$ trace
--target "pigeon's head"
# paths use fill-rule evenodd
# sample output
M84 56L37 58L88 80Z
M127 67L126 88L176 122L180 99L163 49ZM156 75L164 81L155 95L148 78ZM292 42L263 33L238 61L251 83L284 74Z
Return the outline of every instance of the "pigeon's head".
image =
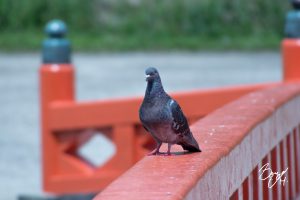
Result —
M146 76L146 81L152 81L159 78L159 74L156 68L152 67L148 67L150 68L147 68L145 72Z

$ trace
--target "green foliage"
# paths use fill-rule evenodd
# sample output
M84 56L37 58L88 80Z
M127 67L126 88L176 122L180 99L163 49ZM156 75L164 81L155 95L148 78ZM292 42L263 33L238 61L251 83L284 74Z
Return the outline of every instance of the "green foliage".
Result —
M280 0L223 0L179 0L141 0L134 6L125 0L113 4L111 9L114 14L112 15L117 22L115 27L111 24L111 20L107 20L102 26L106 30L112 29L115 31L127 34L137 33L165 35L202 35L215 37L226 34L231 35L235 35L271 33L281 34L282 30L284 18L287 11L288 2Z
M77 0L14 0L0 0L0 30L17 30L36 29L40 29L44 26L46 22L54 18L59 18L65 20L70 27L77 29L83 29L88 28L94 24L94 18L92 10L92 5L93 1Z
M16 49L21 48L37 49L42 37L42 30L47 21L56 18L64 20L68 25L71 39L77 49L106 49L110 50L145 49L160 49L177 48L202 49L202 44L208 47L217 48L218 43L209 41L217 41L224 47L244 47L247 41L242 41L250 38L253 43L250 48L274 47L275 42L279 41L282 36L285 15L289 7L289 1L275 0L161 0L28 0L24 1L14 0L0 0L0 49Z

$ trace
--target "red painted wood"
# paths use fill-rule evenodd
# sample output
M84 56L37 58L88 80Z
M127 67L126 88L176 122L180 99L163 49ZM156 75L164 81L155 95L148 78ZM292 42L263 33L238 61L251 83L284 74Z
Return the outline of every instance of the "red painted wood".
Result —
M293 135L294 129L287 137L287 142L288 160L288 164L289 168L288 172L289 178L288 182L289 184L289 198L294 198L296 197L295 176L296 178L295 171L294 149Z
M58 162L57 162L59 158L57 153L59 149L59 146L55 137L51 132L49 125L49 104L54 101L63 101L72 102L75 96L73 84L74 80L74 70L72 65L68 64L59 64L61 65L54 64L50 65L46 64L41 67L39 71L40 77L40 92L41 110L40 108L41 116L41 141L43 149L42 150L42 166L43 186L44 190L49 191L51 183L50 184L51 177L59 172Z
M258 199L259 197L259 187L258 180L259 182L258 175L258 167L255 167L253 171L252 170L252 174L253 180L252 178L253 182L253 199Z
M281 165L281 171L285 170L288 166L287 161L287 151L286 142L286 138L284 138L283 141L280 142L280 149ZM288 187L288 183L283 184L285 185L282 184L282 199L285 200L289 199L289 195L288 191L289 191Z
M121 124L125 123L134 124L140 123L138 116L138 110L142 100L140 96L139 98L127 98L110 100L106 100L90 102L80 102L82 103L75 102L59 101L51 103L49 112L49 125L53 130L76 129L99 126L110 126L114 124ZM179 103L187 116L190 118L199 118L204 116L225 104L243 95L261 88L270 87L275 84L259 84L257 85L229 87L219 89L203 90L177 93L172 95ZM200 106L194 106L196 105L202 105Z
M271 154L271 169L276 172L280 171L279 168L278 164L279 164L277 153L277 145L276 147L272 149ZM281 199L278 197L280 196L279 191L280 188L278 187L281 185L277 184L272 187L272 198L275 200ZM272 181L272 185L274 182L275 181Z
M283 70L284 76L284 80L299 80L300 76L300 67L299 69L300 63L299 57L300 51L300 40L298 39L284 39L282 43L282 50L283 64L284 66Z
M179 147L175 146L173 150L179 154L169 157L159 156L148 156L141 160L121 177L108 187L95 198L97 200L103 199L107 200L118 199L167 199L219 199L230 198L241 186L244 180L261 160L267 154L281 141L296 122L299 123L300 115L297 111L299 107L300 97L300 85L296 84L283 84L283 85L255 92L247 95L215 111L197 122L191 127L196 139L204 151L200 153L186 154L180 154L183 150ZM253 188L253 199L257 199L255 189L255 182ZM253 178L253 182L258 181L257 176L254 171Z
M292 167L291 154L290 150L291 146L290 141L290 137L291 133L289 133L286 138L286 143L287 147L286 152L287 150L287 163L288 169L289 167L287 174L288 172L288 195L289 200L292 196L292 181L293 183L292 178L293 178L292 175Z
M43 65L40 70L41 112L43 179L43 186L46 191L58 193L75 192L88 192L103 188L107 184L122 173L143 156L154 143L150 138L140 127L137 111L142 98L137 98L97 101L93 102L74 102L74 70L72 65ZM251 158L251 162L244 166L245 170L236 171L228 168L232 175L234 180L240 180L232 183L227 187L223 185L222 195L226 190L230 196L241 185L241 178L246 178L252 170L270 150L276 146L279 141L283 139L288 121L292 124L298 119L290 118L277 122L275 117L264 128L270 130L269 134L257 134L258 141L251 136L252 132L261 133L266 131L253 130L278 108L284 103L298 95L298 85L290 86L281 85L286 89L275 88L263 93L258 92L244 98L242 102L232 104L221 112L216 112L213 119L208 118L198 124L203 127L195 127L194 130L205 134L198 137L199 141L206 141L200 145L214 152L206 156L212 160L199 160L206 165L191 184L203 179L199 179L200 174L204 176L206 171L213 172L214 168L231 164L235 161L233 155L239 158L238 150L251 157L248 153L251 142L256 140L260 150L252 149L255 153ZM227 103L231 102L241 96L253 91L275 85L271 84L255 85L225 88L210 90L178 93L173 95L179 102L190 121L195 121ZM79 147L93 135L85 130L100 130L111 138L117 147L117 155L100 168L92 166L76 154ZM277 162L283 164L278 166L278 170L291 164L292 170L289 177L293 181L289 187L277 187L278 191L268 194L270 198L276 198L276 194L281 195L283 190L285 195L299 193L300 140L299 133L295 135L296 140L289 143L290 150L295 149L295 153L285 153L286 149L282 150L282 157L277 153ZM285 39L282 44L285 81L295 81L300 79L299 57L300 51L300 43L298 39ZM217 162L226 155L229 159ZM250 180L249 190L254 189ZM217 184L209 187L217 189ZM215 132L219 133L218 137L213 136ZM219 127L225 130L216 131ZM248 146L242 143L247 140ZM198 184L208 184L204 181ZM172 191L167 194L172 197ZM276 139L269 140L269 136ZM282 123L282 126L273 125ZM192 158L187 157L187 162ZM248 115L242 115L247 111ZM293 173L297 178L293 179ZM252 174L250 179L254 181ZM238 189L240 195L242 189ZM223 178L228 179L225 175Z
M138 109L141 103L142 97L134 98L107 100L88 102L76 102L74 98L74 69L72 65L62 65L55 64L51 65L44 65L40 68L41 114L43 170L43 187L45 191L60 194L67 193L90 192L94 192L102 189L112 181L128 169L140 159L146 155L149 150L155 145L153 140L140 124L138 117ZM258 89L274 85L272 84L260 84L256 85L231 87L226 88L186 92L177 93L173 95L181 105L185 113L189 120L194 121L202 117L221 106L247 93ZM110 159L100 166L96 166L92 164L86 159L78 154L79 149L96 134L101 134L109 139L116 146L116 152Z
M269 193L268 182L269 180L268 179L264 181L263 180L262 185L263 199L269 199ZM265 156L263 160L262 161L262 166L263 166L268 163L269 163L268 156Z
M243 189L243 199L245 200L249 200L249 178L247 177L244 181L242 185Z
M300 196L300 130L299 132L300 127L298 125L293 133L294 139L294 144L295 160L295 170L296 182L295 180L296 186L296 195Z
M237 189L230 198L230 200L239 200L239 194Z

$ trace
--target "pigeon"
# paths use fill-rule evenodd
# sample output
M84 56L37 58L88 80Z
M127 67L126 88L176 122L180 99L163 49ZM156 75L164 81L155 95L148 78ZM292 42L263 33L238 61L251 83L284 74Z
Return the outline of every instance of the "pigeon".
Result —
M150 133L156 142L158 146L150 153L147 155L154 155L163 154L159 150L163 142L164 143L168 143L168 148L167 155L171 155L171 146L175 144L181 145L183 149L192 152L201 152L201 151L197 142L194 138L190 130L188 122L179 105L179 104L166 93L163 87L160 76L156 68L151 67L145 70L147 86L144 98L139 110L139 114L140 120L146 131Z

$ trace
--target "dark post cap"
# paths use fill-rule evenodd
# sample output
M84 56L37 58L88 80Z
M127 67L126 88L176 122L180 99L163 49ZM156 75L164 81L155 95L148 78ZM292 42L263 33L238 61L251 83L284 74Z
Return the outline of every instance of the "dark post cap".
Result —
M71 62L70 56L71 54L71 45L69 41L65 37L65 36L67 32L67 28L64 22L60 20L53 20L49 22L48 22L45 28L45 32L48 36L48 38L44 40L43 45L43 63L47 63L66 64Z
M67 28L64 22L60 20L53 20L49 22L48 22L45 28L45 33L50 37L56 38L63 37L64 37L67 32Z
M294 9L299 10L300 10L300 0L290 0L291 4L293 5Z

